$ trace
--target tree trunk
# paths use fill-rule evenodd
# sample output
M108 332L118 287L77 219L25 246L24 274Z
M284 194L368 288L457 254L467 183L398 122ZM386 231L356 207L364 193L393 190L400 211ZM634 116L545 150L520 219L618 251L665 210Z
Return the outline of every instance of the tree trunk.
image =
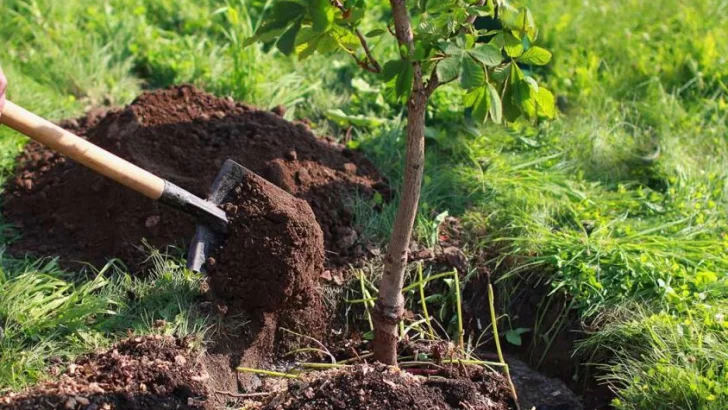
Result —
M413 62L414 71L412 92L408 100L408 117L404 179L401 188L401 197L394 223L392 235L385 260L384 272L379 284L379 296L376 303L373 316L374 326L374 359L389 365L397 365L397 356L398 324L402 318L404 310L404 302L402 290L410 240L416 216L420 196L424 162L425 141L424 137L426 104L429 96L424 85L421 66L418 62ZM415 51L410 21L404 0L390 0L392 8L398 42L408 48L410 56Z

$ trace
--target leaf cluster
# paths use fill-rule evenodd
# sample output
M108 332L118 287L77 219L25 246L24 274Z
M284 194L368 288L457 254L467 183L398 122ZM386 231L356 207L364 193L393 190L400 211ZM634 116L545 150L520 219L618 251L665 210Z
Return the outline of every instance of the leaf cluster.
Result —
M475 120L482 123L489 119L497 123L514 120L520 117L549 119L555 116L554 95L525 72L521 67L547 65L553 57L549 51L536 45L538 33L531 11L525 7L515 8L499 0L486 0L473 3L462 0L436 1L420 0L409 10L413 25L413 48L398 43L398 56L380 65L368 42L376 38L380 45L387 35L396 43L393 21L383 21L383 27L363 33L358 30L367 13L367 4L362 0L284 0L276 3L265 20L252 37L247 40L247 44L258 42L275 45L282 53L305 59L316 52L323 53L342 51L351 55L361 67L378 74L383 82L393 87L399 97L408 97L412 90L416 67L420 67L426 79L428 94L447 82L457 84L466 91L464 106L471 108ZM478 18L489 19L495 23L491 29L477 29L474 23Z

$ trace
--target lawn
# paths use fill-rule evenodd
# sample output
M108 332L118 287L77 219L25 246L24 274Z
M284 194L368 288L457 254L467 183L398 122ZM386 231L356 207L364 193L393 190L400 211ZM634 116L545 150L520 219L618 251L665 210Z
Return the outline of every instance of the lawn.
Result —
M499 302L501 334L510 331L533 349L547 349L561 332L579 330L572 354L617 393L611 405L621 409L721 409L728 400L728 203L728 49L728 2L722 0L593 2L566 0L528 3L540 28L540 43L554 53L553 62L533 73L556 94L560 115L554 121L477 126L465 117L462 92L451 86L438 90L428 108L427 163L415 237L422 246L434 247L443 211L460 219L464 228L464 251L474 266L469 280L485 269L491 272ZM10 82L8 98L51 119L73 117L92 107L125 105L145 89L190 82L208 91L265 108L286 106L286 119L309 119L316 134L330 135L367 154L394 185L401 179L404 109L391 90L344 55L298 61L258 46L243 47L273 1L110 0L106 1L0 0L2 11L0 62ZM209 324L194 308L200 277L183 269L180 260L155 252L156 272L145 280L125 275L122 263L88 268L85 272L64 272L53 259L19 260L3 257L0 263L0 389L19 389L47 376L44 365L49 356L70 357L117 340L129 332L202 336ZM368 199L351 204L365 240L386 243L396 204L383 204L377 213ZM26 140L0 127L0 176L11 177L14 160ZM531 324L516 316L518 294L542 293ZM4 223L0 238L6 242L23 232ZM383 2L371 1L373 9L385 13ZM375 45L395 54L389 43Z

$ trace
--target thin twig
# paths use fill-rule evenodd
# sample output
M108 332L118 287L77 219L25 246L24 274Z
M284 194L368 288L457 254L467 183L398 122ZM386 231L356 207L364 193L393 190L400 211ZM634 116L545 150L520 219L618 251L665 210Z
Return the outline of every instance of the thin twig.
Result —
M426 91L428 97L432 95L436 90L438 88L443 85L450 83L458 79L457 76L453 78L443 82L441 82L438 75L436 70L437 68L437 63L431 72L430 78L427 83L425 91Z
M377 73L381 72L381 66L376 60L371 53L370 49L367 42L365 38L362 34L358 28L355 31L366 54L369 61Z
M439 78L436 70L437 68L437 64L436 64L428 81L426 85L426 87L425 91L427 96L431 96L440 84Z
M373 56L365 37L362 34L358 28L354 31L358 37L366 55L366 59L358 59L353 53L352 56L360 67L368 71L379 73L381 72L381 66ZM345 8L345 6L338 0L331 0L332 5L340 10L345 17L349 15L350 10Z

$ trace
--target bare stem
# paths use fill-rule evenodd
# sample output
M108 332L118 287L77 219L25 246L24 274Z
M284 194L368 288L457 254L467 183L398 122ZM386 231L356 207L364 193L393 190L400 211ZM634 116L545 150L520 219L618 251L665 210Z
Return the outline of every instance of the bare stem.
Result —
M518 410L520 410L517 393L511 377L509 367L505 361L501 348L499 335L497 325L497 320L495 310L494 294L492 284L488 282L488 299L489 303L492 326L494 334L494 339L499 360L503 365L507 380L512 393L515 404Z
M374 359L386 364L396 365L397 359L398 324L401 320L404 312L404 302L402 291L410 241L419 202L423 172L425 147L424 138L426 104L429 96L426 92L420 62L411 61L414 72L412 90L407 103L408 111L407 137L404 175L401 198L395 218L392 235L385 260L384 272L379 285L379 294L374 311L375 336L374 341ZM413 55L415 47L411 23L407 10L405 0L390 0L393 14L396 37L399 44L406 47L408 55Z

